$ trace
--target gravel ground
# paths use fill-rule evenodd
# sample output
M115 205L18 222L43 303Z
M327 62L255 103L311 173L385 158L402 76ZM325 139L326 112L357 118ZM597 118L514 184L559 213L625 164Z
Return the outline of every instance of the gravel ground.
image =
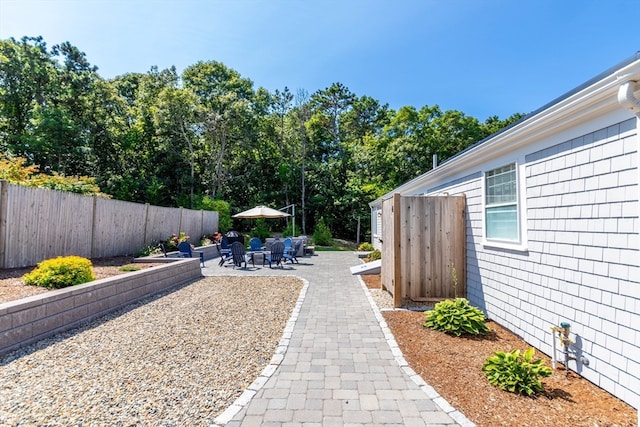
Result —
M271 359L302 288L302 281L291 277L207 277L184 287L140 302L76 329L0 357L0 426L129 426L134 425L157 426L193 426L208 425L233 402L262 371Z
M393 309L393 298L389 292L385 290L379 289L368 289L373 300L377 306L380 310Z

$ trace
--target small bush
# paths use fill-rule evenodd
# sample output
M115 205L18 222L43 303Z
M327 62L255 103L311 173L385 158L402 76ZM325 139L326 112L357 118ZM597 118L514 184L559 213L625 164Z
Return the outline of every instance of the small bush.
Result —
M373 261L381 259L381 251L379 250L373 250L373 251L369 253L368 258L369 261Z
M372 244L368 242L362 242L358 247L358 251L365 252L373 251L374 249L374 248Z
M292 234L294 234L293 226L293 222L290 222L290 224L282 230L281 235L287 237L296 237ZM299 230L301 229L297 228L298 231L301 231Z
M162 253L158 244L152 244L144 247L136 251L134 255L136 258L141 257L160 254Z
M519 350L515 350L507 353L503 352L495 352L493 356L487 358L483 364L482 370L491 384L503 390L515 393L524 394L530 396L544 389L539 377L549 377L552 372L551 368L544 365L544 359L533 360L534 352L534 348L530 348L521 355Z
M445 300L440 302L435 305L433 310L427 311L425 313L426 320L424 326L428 328L444 332L452 335L459 336L463 334L484 335L488 333L489 329L485 323L485 317L483 312L479 309L470 305L467 299L463 298L457 298L454 300Z
M253 237L259 237L263 242L267 238L271 236L271 232L265 219L260 218L255 220L255 225L250 231L250 235Z
M131 265L124 265L126 266L121 266L119 269L119 271L128 272L138 271L142 269L141 268L137 266Z
M74 256L68 256L66 257L59 257L43 261L32 271L23 276L23 279L27 285L32 285L50 288L57 289L89 282L96 279L93 273L91 261L85 258Z
M184 241L188 241L191 237L187 235L182 231L181 230L177 236L174 232L169 238L168 238L165 244L166 250L169 251L175 251L178 249L178 245L182 242Z
M329 229L326 225L322 216L318 221L315 228L313 235L313 239L316 245L321 246L330 246L333 244L333 240L332 235Z

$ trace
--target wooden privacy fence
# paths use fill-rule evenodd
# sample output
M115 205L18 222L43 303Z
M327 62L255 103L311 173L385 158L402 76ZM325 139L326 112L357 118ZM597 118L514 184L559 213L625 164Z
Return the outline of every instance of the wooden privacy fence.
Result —
M403 196L396 194L392 197L382 202L382 259L381 274L382 284L393 294L395 307L400 307L409 300L433 303L448 298L466 296L466 231L465 217L466 201L464 196Z
M211 234L218 229L218 212L161 207L145 204L120 201L51 190L19 186L0 180L0 268L14 268L34 265L43 260L57 256L76 255L88 258L99 258L132 254L153 242L165 240L173 233L183 231L191 237L190 242L197 244L202 234Z

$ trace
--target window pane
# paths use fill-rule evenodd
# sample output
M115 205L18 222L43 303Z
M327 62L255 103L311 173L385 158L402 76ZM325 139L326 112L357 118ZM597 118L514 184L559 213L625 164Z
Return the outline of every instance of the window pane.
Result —
M485 178L486 204L489 205L514 202L517 200L516 177L515 163L507 166L490 171L486 173Z
M486 207L486 237L489 239L497 239L518 241L517 205L509 205L511 206L492 207L494 208Z

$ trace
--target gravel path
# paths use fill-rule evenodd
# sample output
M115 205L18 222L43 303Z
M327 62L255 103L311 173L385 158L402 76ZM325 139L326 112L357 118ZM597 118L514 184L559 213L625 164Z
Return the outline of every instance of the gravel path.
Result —
M207 277L182 288L138 303L76 329L0 357L0 426L129 426L134 425L157 426L202 426L211 424L217 415L223 412L261 372L271 359L303 286L302 281L292 277Z

